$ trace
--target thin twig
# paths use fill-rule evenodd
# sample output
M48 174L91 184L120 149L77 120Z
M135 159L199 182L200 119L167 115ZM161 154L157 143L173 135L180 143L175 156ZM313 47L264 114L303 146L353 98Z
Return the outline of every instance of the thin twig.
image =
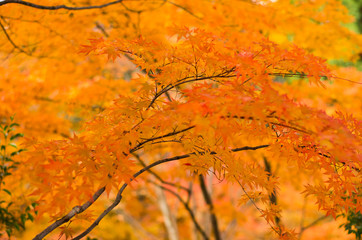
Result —
M303 227L302 226L299 234L299 239L300 239L304 231L311 227L315 226L317 224L321 221L331 216L327 216L325 215L323 216L322 216L315 220L309 224Z
M237 178L234 175L235 180L237 181L244 193L252 203L257 210L262 214L263 214L263 210L258 207L255 202L249 195L246 191L245 189ZM269 226L270 226L272 230L280 236L281 235L279 231L278 231L271 225L269 221L266 221ZM264 218L265 220L265 217Z
M174 131L160 136L147 139L146 139L131 149L130 148L130 153L133 153L138 150L145 144L149 142L151 142L160 139L176 135L180 133L182 133L192 129L196 127L195 126L191 126L184 129L178 131Z
M182 6L173 2L166 0L166 2L175 6L179 8L188 13L194 17L200 20L203 19L199 17L193 13L189 10Z
M29 56L31 56L31 54L30 54L18 46L16 45L7 32L4 26L1 22L0 20L0 26L8 40L14 48L19 50L20 52L24 53ZM0 5L1 7L1 3L0 1Z

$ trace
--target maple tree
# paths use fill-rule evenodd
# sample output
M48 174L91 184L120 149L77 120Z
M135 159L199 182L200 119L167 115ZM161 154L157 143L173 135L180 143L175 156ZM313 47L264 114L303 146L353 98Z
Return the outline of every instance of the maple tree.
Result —
M2 66L0 115L5 121L14 114L26 138L22 146L28 150L13 157L19 164L6 185L21 185L24 189L16 191L31 193L29 199L35 198L38 221L51 217L52 222L37 230L35 239L42 239L58 228L65 238L80 239L97 230L96 226L122 202L125 210L131 213L121 215L134 228L140 230L142 238L163 238L162 222L145 219L144 214L154 219L163 217L168 239L204 238L227 239L256 236L236 228L248 223L245 217L256 216L264 220L257 234L271 238L268 228L280 239L296 239L306 235L305 231L319 222L341 213L361 213L361 129L360 72L355 69L342 68L329 64L325 60L356 61L361 53L362 37L341 25L352 20L344 6L338 0L294 1L285 0L271 1L167 1L91 1L75 3L68 1L45 1L36 2L6 0L0 2L0 25L3 35L1 48ZM296 198L302 212L301 225L289 215L297 208L289 201ZM303 223L309 207L311 213L318 208L325 214L309 217L310 224ZM204 206L205 216L200 216L195 206ZM94 237L105 237L106 231L99 231ZM146 230L135 218L150 225ZM113 201L108 206L107 198Z

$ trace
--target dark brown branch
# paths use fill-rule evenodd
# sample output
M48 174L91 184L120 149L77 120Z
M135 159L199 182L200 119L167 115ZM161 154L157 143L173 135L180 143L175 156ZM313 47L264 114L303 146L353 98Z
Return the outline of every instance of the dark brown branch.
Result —
M330 159L331 158L330 153L327 152L327 154L319 152L318 147L317 149L316 145L311 146L299 145L298 146L298 147L304 149L304 148L308 148L315 149L313 150L319 154L317 155L319 155L326 158ZM343 165L343 166L348 167L358 172L360 172L360 169L356 167L352 166L351 166L345 162L343 161L341 161L337 162ZM299 152L298 149L295 149L295 151Z
M170 133L161 136L150 138L151 139L146 139L134 147L130 150L130 153L132 153L136 151L142 147L145 144L149 142L167 137L173 136L183 132L185 132L189 130L194 128L196 126L191 126L189 127L178 131L174 131Z
M19 50L20 52L25 53L25 54L30 56L32 54L30 54L15 44L13 40L10 37L4 26L1 22L0 20L0 26L4 33L6 37L11 44L14 48ZM0 1L0 5L1 7L1 3Z
M84 211L96 201L101 194L105 191L105 186L96 192L93 196L93 201L88 201L81 206L76 206L66 215L49 226L43 231L36 236L33 240L39 240L43 238L55 229L64 223L68 222L71 219L76 215ZM73 240L80 239L85 236L94 229L105 216L114 208L118 205L122 198L122 194L125 189L128 185L127 183L124 183L117 194L116 198L113 203L113 204L108 207L91 225L91 226L78 236ZM157 161L143 168L133 175L133 178L129 180L132 181L144 172L154 167L163 163L184 159L196 154L195 152L177 156L160 160ZM270 145L261 145L259 146L251 147L247 146L239 148L232 149L231 152L236 152L246 150L255 150L268 147ZM217 154L213 152L209 154Z
M272 176L271 164L270 163L267 159L266 157L262 158L264 159L265 171L267 172L267 176L268 180L269 181ZM277 205L277 199L276 190L274 187L272 193L269 194L269 198L271 206L272 205ZM275 221L277 226L278 225L279 227L280 219L278 216L275 216Z
M182 203L189 214L197 230L198 230L205 240L207 240L209 239L205 232L197 221L195 216L193 212L188 203L189 202L184 201L179 194L174 191L163 186L161 186L157 184L160 188L172 194L173 195ZM155 184L157 183L152 182Z
M124 183L118 192L116 197L114 201L97 219L82 233L73 239L74 240L78 240L82 238L92 231L107 214L117 206L120 202L122 198L122 194L125 189L128 185L127 183ZM184 155L178 156L170 158L163 159L155 162L143 168L139 171L133 175L133 178L129 180L132 181L138 177L138 176L152 168L163 163L174 161L189 157L190 155L191 154L186 154Z
M163 184L164 184L177 188L181 189L185 191L186 191L189 195L191 191L188 188L181 185L170 182L164 180L156 173L152 170L148 170L149 173L151 174L158 180ZM143 160L136 154L133 154L143 167L145 167L147 166Z
M97 20L95 24L97 28L98 29L102 32L104 36L108 38L109 36L109 35L106 31L104 27L103 27Z
M201 175L199 175L200 186L201 188L204 199L209 208L210 216L210 218L214 235L215 239L216 240L221 240L221 237L218 225L217 218L214 212L214 208L212 200L210 195L206 187L205 180L204 182L204 177Z
M257 146L253 147L247 146L239 148L232 149L231 151L233 152L237 152L247 150L255 150L263 148L269 147L269 145L259 145L261 146ZM211 152L211 154L216 154L215 152Z
M154 103L160 96L174 88L183 84L193 82L205 80L211 80L215 78L225 78L236 77L236 75L230 75L228 74L232 73L233 69L229 69L231 70L220 73L216 75L210 76L191 76L180 79L174 84L165 86L161 91L155 94L155 95L146 109L146 110L150 108L151 108Z
M303 129L302 128L302 127L297 125L293 126L287 125L282 123L265 121L266 122L274 125L283 127L287 128L300 132L307 134L313 134L313 132L309 130ZM234 118L238 119L255 120L260 120L253 117L249 117L233 115L234 116L227 116L222 118ZM273 116L273 114L266 116L266 118L274 118L282 121L286 121L276 116Z
M8 4L17 4L22 5L33 8L44 10L57 10L61 9L72 10L82 10L99 9L103 8L120 3L124 7L128 10L132 12L136 12L138 13L141 11L136 11L129 9L123 4L124 0L118 0L107 3L100 5L87 6L77 7L73 7L65 5L61 5L51 6L41 5L25 1L19 0L5 0L1 2L0 1L0 6ZM164 0L161 6L166 2L178 8L179 8L187 13L200 20L202 19L193 13L184 7L178 4L165 0ZM149 10L153 10L155 9L151 9Z
M178 8L179 8L188 13L194 17L200 20L203 19L199 17L184 7L180 5L170 1L167 0L165 1L177 7Z
M80 206L76 206L66 215L49 226L44 230L33 238L33 240L40 240L42 239L51 232L57 228L61 225L67 222L75 216L83 212L88 208L102 195L105 190L105 186L104 188L99 189L93 196L91 201L87 201L87 202Z
M272 122L269 123L279 126L281 126L287 128L292 129L296 131L298 131L306 134L310 134L315 133L309 130L305 130L301 129L295 127L280 123Z
M0 2L0 6L8 4L18 4L23 5L29 7L45 10L57 10L61 9L72 10L83 10L96 9L103 8L116 4L120 3L124 0L119 0L115 1L100 5L89 6L77 7L72 7L65 5L48 6L35 4L30 2L19 0L7 0Z
M128 185L127 183L124 183L117 194L116 198L112 204L88 227L85 231L72 240L76 240L80 239L85 236L94 229L105 216L114 208L118 205L122 198L122 194L125 189ZM192 152L192 153L182 155L164 159L160 160L157 161L145 167L133 175L133 179L129 180L132 181L144 172L147 171L152 168L163 163L174 161L190 157L191 155L195 155L197 153ZM268 147L270 145L263 145L259 146L251 147L248 146L240 148L236 148L231 150L232 152L236 152L246 150L255 150ZM209 153L212 154L217 154L215 153Z

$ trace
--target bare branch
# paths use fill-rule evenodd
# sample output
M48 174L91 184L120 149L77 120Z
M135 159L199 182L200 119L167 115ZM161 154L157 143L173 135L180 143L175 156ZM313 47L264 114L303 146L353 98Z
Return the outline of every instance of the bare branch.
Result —
M68 222L71 219L76 215L84 211L96 201L99 197L105 190L105 186L96 192L93 196L93 201L88 201L81 206L76 206L66 215L49 226L39 234L32 239L35 240L39 240L43 238L55 229L64 223ZM83 233L74 238L74 240L81 239L94 229L105 216L119 204L122 198L122 194L125 189L128 185L127 183L124 183L118 192L116 197L114 201ZM134 174L132 179L130 179L130 182L137 178L138 176L152 168L159 165L167 162L176 161L182 159L184 159L196 154L195 152L186 154L160 160L157 161L143 168ZM247 146L233 149L230 151L235 152L247 150L255 150L268 147L270 145L261 145L259 146L251 147ZM215 155L217 152L211 152L210 155Z
M184 7L180 5L170 1L167 0L165 1L172 5L177 6L175 7L179 8L188 13L194 17L200 20L203 19L191 12L191 11Z
M23 5L29 7L45 10L57 10L61 9L72 10L83 10L96 9L103 8L116 4L123 2L123 0L119 0L100 5L89 6L77 7L73 7L65 5L48 6L35 4L30 2L19 0L6 0L1 2L0 1L0 6L8 4L18 4Z
M82 238L92 231L107 214L117 206L120 202L122 198L122 194L125 189L128 185L127 183L124 183L118 192L116 197L114 201L97 219L82 233L73 239L74 240L78 240ZM179 160L191 156L190 154L184 154L186 155L182 155L170 158L163 159L155 162L142 169L133 175L133 178L129 180L132 181L138 177L138 176L152 168L163 163Z
M0 20L0 26L8 40L14 48L19 50L20 52L25 53L25 54L30 56L32 54L30 54L15 44L13 40L10 37L4 26L1 22ZM1 7L1 3L0 1L0 5Z
M198 230L205 240L207 240L209 239L205 232L197 221L193 211L192 210L189 205L188 202L186 202L182 199L180 195L174 191L163 186L161 186L159 187L166 191L172 194L182 203L189 214L197 230Z
M168 185L173 187L178 188L185 191L189 194L191 193L190 189L179 184L174 183L163 180L159 175L152 170L148 170L149 174L150 173L158 180L163 184ZM133 154L143 167L145 167L147 166L143 160L136 154Z
M91 206L103 193L105 191L105 187L99 189L93 196L91 201L88 201L81 206L76 206L66 215L49 226L44 230L33 238L33 240L40 240L42 239L51 232L57 228L61 225L67 222L75 216L81 213Z
M114 208L119 204L122 198L122 194L125 189L128 185L127 183L126 183L122 185L122 186L117 194L117 195L114 201L85 231L73 239L74 240L78 240L85 236L94 229L105 216ZM192 152L192 153L182 155L164 159L160 160L157 161L143 168L139 171L133 175L133 178L129 180L132 181L135 179L144 172L154 167L164 163L178 160L190 157L191 155L195 155L197 153ZM240 148L233 149L230 151L235 152L246 150L255 150L268 147L270 145L260 145L262 146L250 147L248 146ZM212 154L216 154L214 151L213 153L209 153Z
M51 6L41 5L25 1L19 0L5 0L0 2L0 6L8 4L17 4L22 5L33 8L44 10L57 10L61 9L72 10L76 10L74 11L81 10L99 9L103 8L120 3L121 4L128 10L132 12L138 12L131 9L129 9L123 4L124 0L118 0L107 3L101 5L85 6L79 7L75 7L64 5L59 5ZM171 2L167 0L163 0L161 6L166 2L178 8L179 8L187 13L200 20L202 19L196 15L186 8L180 5L173 2ZM155 9L151 9L149 10L153 10Z
M170 133L156 137L151 138L147 139L143 139L145 140L143 141L130 150L130 153L132 153L136 151L142 147L145 144L149 142L167 137L176 135L180 133L185 132L191 129L195 128L195 126L191 126L184 129L178 131L174 131Z
M221 240L221 237L218 225L217 218L214 212L214 208L212 200L210 194L209 194L205 184L204 177L201 175L199 175L200 186L203 194L204 199L206 203L209 207L210 217L213 230L214 234L216 240Z
M263 157L265 168L265 172L266 170L268 178L267 176L268 181L269 181L273 174L271 168L271 164L267 159L265 156ZM270 205L277 205L277 197L276 188L273 188L273 190L269 195ZM276 217L274 218L277 226L280 226L280 220L281 220L278 216L274 216Z
M155 191L157 198L157 202L163 216L163 221L167 231L168 235L168 239L173 240L179 240L179 234L178 227L176 221L175 215L171 212L169 204L168 204L166 196L162 187L157 184L155 184Z
M198 76L190 76L180 79L173 84L170 84L166 86L159 92L155 94L155 95L146 109L147 110L152 107L152 106L159 97L170 90L186 83L195 82L205 80L212 80L218 78L227 78L236 77L236 75L235 74L231 74L234 70L233 68L226 71L223 71L223 72L216 75L210 76L206 76L202 75Z
M301 227L301 229L299 233L298 239L301 239L301 237L304 231L311 227L315 226L316 225L320 222L329 217L331 216L327 216L325 215L323 216L322 216L318 218L309 224L303 227Z
M325 216L322 216L319 218L313 221L313 222L302 228L303 231L311 227L316 225L317 224L321 221L329 217L330 216L323 215Z

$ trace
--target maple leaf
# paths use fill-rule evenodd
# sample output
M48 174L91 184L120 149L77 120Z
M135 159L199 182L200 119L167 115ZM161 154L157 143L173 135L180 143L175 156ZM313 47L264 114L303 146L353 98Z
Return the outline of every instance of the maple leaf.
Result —
M159 3L152 1L122 3L123 9L117 9L116 2L94 5L90 3L47 5L1 1L0 29L5 37L0 49L5 62L0 68L4 76L0 79L0 114L2 118L16 113L22 123L18 125L28 138L24 143L30 150L15 156L20 165L11 169L14 179L2 187L13 187L20 196L21 189L29 189L39 200L39 214L53 216L50 229L56 229L61 221L90 217L86 214L72 216L72 204L80 205L85 212L92 206L96 212L103 212L104 198L98 198L104 190L109 199L112 190L119 190L121 184L135 182L131 190L121 196L128 212L122 215L125 221L135 222L128 215L153 229L164 229L182 239L190 239L190 224L202 237L219 239L217 226L229 226L237 239L257 237L236 229L251 227L252 234L264 232L265 224L259 224L253 210L259 203L266 207L262 215L281 239L291 239L296 235L282 226L283 221L300 228L300 216L294 216L298 207L304 206L305 218L311 219L318 208L335 217L341 209L360 210L362 199L359 195L361 159L361 111L359 82L362 76L356 69L335 67L329 64L332 59L356 60L360 51L360 35L350 31L340 24L349 19L347 9L337 0L320 0L297 4L293 1L227 1L183 1ZM202 197L208 202L213 236L208 236L197 222L198 208L194 209L188 204L203 205ZM241 189L233 184L236 176L251 195L241 197L240 204L255 198L255 205L243 204L242 210L249 213L250 221L240 221L240 211L231 205ZM108 233L118 237L125 233L131 238L147 238L142 231L128 231L125 224ZM1 124L1 160L9 161L6 129ZM193 179L194 174L206 174L209 193L199 191ZM161 196L154 197L155 192L151 185L163 190L168 201ZM173 206L177 206L177 213L183 220L174 225ZM71 238L72 231L63 227L63 235ZM169 213L154 211L157 204ZM307 185L303 196L298 196L302 185ZM270 162L269 171L264 161L266 156ZM108 62L95 55L107 55ZM80 46L79 54L75 54L74 46ZM289 213L282 217L280 213L282 209ZM74 229L83 228L74 221ZM110 217L105 225L113 224ZM312 196L317 202L309 203ZM353 116L341 112L353 112ZM304 83L304 78L313 84Z

